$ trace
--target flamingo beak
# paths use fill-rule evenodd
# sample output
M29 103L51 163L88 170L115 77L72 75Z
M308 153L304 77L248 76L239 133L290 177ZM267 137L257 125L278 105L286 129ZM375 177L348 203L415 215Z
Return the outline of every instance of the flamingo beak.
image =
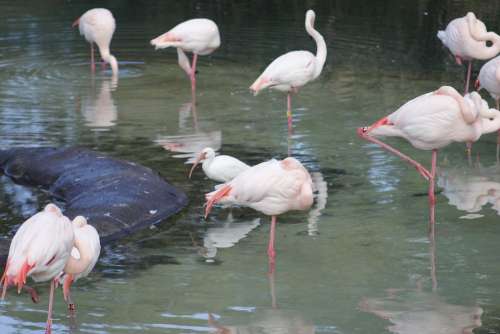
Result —
M75 20L72 25L73 28L79 25L79 22L80 18L79 18Z
M203 153L200 153L198 157L192 167L189 173L189 174L188 178L191 179L192 173L196 167L199 163L201 161L206 158L206 154L202 152Z
M483 87L481 87L479 79L477 79L474 84L474 89L475 87L476 91L478 91Z
M264 78L258 78L249 88L253 93L254 96L256 96L262 88L262 86L267 84L269 81L268 79Z

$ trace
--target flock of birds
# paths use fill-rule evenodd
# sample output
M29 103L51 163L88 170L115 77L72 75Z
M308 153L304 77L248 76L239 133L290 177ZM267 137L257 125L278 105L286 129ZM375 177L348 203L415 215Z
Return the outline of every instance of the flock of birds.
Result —
M500 56L483 65L475 85L477 89L485 88L496 101L496 109L490 108L477 92L468 93L473 59L486 60L500 53L500 36L487 30L483 23L471 13L451 21L444 31L439 31L438 36L455 57L458 64L469 61L464 96L451 86L443 86L433 92L416 97L391 114L366 127L357 130L359 136L395 154L412 165L429 183L429 198L431 205L431 220L433 224L434 186L436 174L437 150L453 142L473 143L484 134L500 130ZM70 286L74 281L89 274L96 263L100 252L99 234L81 215L70 221L55 204L48 204L44 209L24 222L17 231L12 241L5 270L0 282L3 286L2 299L10 285L16 285L18 292L24 290L31 294L33 301L38 301L38 295L34 289L25 284L29 275L35 281L51 281L46 334L51 332L51 319L54 291L58 284L62 284L65 299L70 310L75 310L70 295ZM267 253L273 269L276 254L274 246L277 216L291 210L308 210L313 202L313 182L310 174L298 160L292 157L281 160L271 160L250 166L231 156L217 155L213 149L205 148L199 155L189 173L189 178L200 161L207 177L222 184L206 195L205 218L216 203L249 207L272 217ZM315 11L307 10L305 18L305 30L316 41L317 54L306 51L293 51L276 58L249 88L256 94L267 87L287 93L287 115L289 130L292 126L291 107L291 94L320 75L326 59L327 51L325 40L314 27ZM210 19L198 18L182 22L167 32L150 41L157 48L176 47L179 65L190 78L193 98L196 92L196 68L198 55L209 55L221 45L218 26ZM94 43L98 48L104 64L109 63L114 77L119 73L118 62L110 51L110 44L116 25L112 13L105 8L90 9L74 22L91 47L91 70L95 72ZM432 150L431 170L378 139L386 136L402 137L418 149ZM188 59L186 52L193 53L192 62Z

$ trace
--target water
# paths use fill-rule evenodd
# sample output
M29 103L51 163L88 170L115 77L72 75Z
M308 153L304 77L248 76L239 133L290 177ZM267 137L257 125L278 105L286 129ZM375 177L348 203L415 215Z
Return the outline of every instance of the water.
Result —
M500 172L495 165L496 136L485 136L474 147L474 155L479 154L481 163L468 167L462 144L453 145L439 153L441 193L437 197L437 225L435 246L428 240L426 184L413 169L377 147L358 139L354 130L387 114L409 99L446 83L461 88L464 74L435 37L436 30L472 8L491 30L500 30L498 1L367 1L299 2L203 2L123 1L119 2L1 1L0 40L0 142L3 147L59 145L80 145L151 167L188 194L191 203L183 212L154 229L144 231L105 248L94 273L74 286L73 293L77 306L77 317L69 317L59 291L55 304L54 332L59 333L359 333L468 333L500 333L499 242L497 191ZM309 168L321 191L311 212L286 214L278 218L276 273L268 277L266 250L270 219L248 209L216 210L207 222L202 219L203 194L214 186L198 169L191 181L187 180L189 152L208 145L253 164L273 157L284 158L289 151ZM317 28L325 37L329 49L327 63L320 78L293 97L294 135L287 138L284 95L270 91L253 98L247 88L273 58L291 49L315 49L303 28L304 12L310 6L317 11ZM188 80L177 65L175 50L154 51L148 41L183 19L202 15L216 20L222 33L222 47L209 57L199 58L197 107L191 104ZM120 80L112 83L109 70L90 75L88 45L70 25L82 12L95 6L108 6L118 20L112 48L120 63ZM7 300L0 305L0 332L5 333L31 333L44 331L48 291L47 284L40 284L41 304L33 305L27 296L10 291ZM48 196L38 190L19 187L3 177L0 233L4 235L46 203ZM431 153L417 151L403 141L392 140L393 145L428 165Z

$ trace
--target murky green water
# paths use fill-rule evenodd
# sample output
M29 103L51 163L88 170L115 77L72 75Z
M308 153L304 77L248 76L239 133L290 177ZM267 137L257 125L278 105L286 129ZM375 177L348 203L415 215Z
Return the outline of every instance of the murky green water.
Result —
M188 193L190 205L180 214L154 229L146 231L106 248L92 275L74 286L77 315L69 318L60 291L55 308L54 333L389 333L483 333L500 332L500 219L497 214L500 208L500 169L495 166L496 136L484 137L473 147L482 164L468 167L463 145L452 145L440 154L440 185L446 188L438 195L436 241L435 248L428 240L426 185L413 169L377 147L357 139L354 129L380 118L408 99L446 84L462 87L463 69L455 65L434 34L451 19L473 9L491 30L500 30L500 4L496 1L311 1L304 4L298 1L208 1L115 1L0 1L0 146L79 145L138 162L159 171L166 179ZM187 178L189 153L208 145L251 163L286 156L289 151L309 168L321 190L313 209L307 213L290 213L279 217L277 235L277 264L275 276L268 277L266 249L270 220L248 209L216 210L207 222L202 219L203 194L214 185L198 170L190 182ZM319 80L306 86L293 100L295 131L290 139L287 135L284 95L274 92L252 97L247 88L273 58L291 49L315 49L303 28L303 15L309 6L317 11L317 29L324 35L329 48L326 66ZM180 21L195 16L211 17L220 25L223 46L211 56L199 59L197 108L190 103L189 81L177 65L175 50L154 51L148 41ZM90 75L88 45L70 25L84 10L97 6L110 7L118 21L112 48L120 63L120 78L115 88L108 71ZM0 333L42 333L45 324L48 288L43 284L37 286L43 300L36 306L25 296L10 292L6 301L0 304ZM37 190L24 188L2 179L1 233L5 233L39 209L48 199ZM390 142L427 164L431 153L419 152L402 141Z

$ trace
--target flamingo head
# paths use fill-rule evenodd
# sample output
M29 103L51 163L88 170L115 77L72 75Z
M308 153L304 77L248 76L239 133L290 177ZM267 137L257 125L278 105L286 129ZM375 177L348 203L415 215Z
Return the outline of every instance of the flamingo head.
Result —
M306 25L309 24L310 24L311 27L314 27L315 19L316 16L314 11L310 9L306 12Z
M479 79L477 79L474 84L474 89L475 87L476 91L480 91L482 89L481 84Z
M81 228L87 225L87 219L85 217L81 216L78 216L73 219L72 223L75 228Z
M211 158L215 157L215 152L212 148L208 147L202 150L198 156L189 173L188 179L189 178L190 179L194 170L199 163L207 159L211 159Z
M368 136L371 131L376 130L382 126L387 125L393 125L389 120L387 116L386 116L367 127L361 127L357 129L358 136L363 137Z
M273 85L272 79L269 79L265 77L261 76L249 87L252 92L253 92L254 96L255 96L262 90Z
M54 213L58 216L62 216L62 213L59 207L52 203L50 203L46 205L44 209L45 212L49 212Z

